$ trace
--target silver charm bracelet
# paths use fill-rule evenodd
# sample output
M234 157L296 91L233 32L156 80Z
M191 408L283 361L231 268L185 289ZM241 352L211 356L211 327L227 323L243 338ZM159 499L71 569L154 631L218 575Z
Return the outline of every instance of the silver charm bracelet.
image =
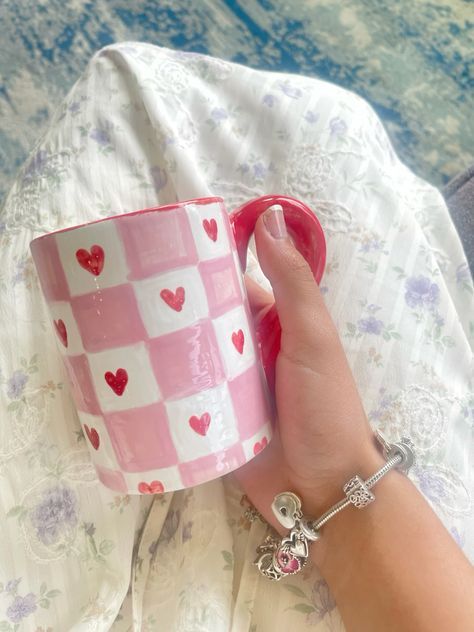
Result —
M309 544L320 538L319 529L345 507L352 505L361 510L376 499L370 489L393 468L406 474L415 462L414 446L410 438L404 437L398 442L390 444L384 438L380 432L376 430L375 435L383 450L383 454L387 462L378 471L365 481L357 474L342 487L346 497L334 505L317 520L308 519L303 515L300 497L291 492L284 492L277 495L272 504L272 510L281 525L290 530L288 535L282 538L269 535L257 549L258 556L254 563L265 577L277 581L283 577L297 573L305 566L309 555ZM255 509L251 508L246 513L248 519L253 519L258 516L263 519Z

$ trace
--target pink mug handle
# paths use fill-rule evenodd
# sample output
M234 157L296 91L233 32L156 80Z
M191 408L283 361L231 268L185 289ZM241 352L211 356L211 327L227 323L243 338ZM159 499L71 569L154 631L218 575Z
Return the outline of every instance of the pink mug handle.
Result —
M230 220L233 230L241 265L243 273L246 268L248 244L258 218L270 205L278 204L282 206L288 232L297 248L307 261L318 285L322 277L326 258L326 244L324 234L321 226L315 215L308 206L293 198L284 196L268 195L250 201L244 204L230 214ZM260 316L256 326L256 335L262 363L270 390L274 393L275 381L275 363L280 348L281 328L275 304L273 304L270 309Z

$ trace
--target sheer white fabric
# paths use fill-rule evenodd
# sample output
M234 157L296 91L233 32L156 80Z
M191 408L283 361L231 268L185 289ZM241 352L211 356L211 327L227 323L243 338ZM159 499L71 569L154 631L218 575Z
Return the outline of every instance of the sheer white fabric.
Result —
M474 560L474 526L472 517L474 400L471 389L473 288L464 254L440 193L399 163L378 117L364 100L330 84L310 78L260 72L207 57L161 49L148 44L124 43L100 50L71 91L17 178L0 217L0 409L0 502L4 515L0 548L0 630L65 630L261 632L290 629L343 630L339 613L324 581L313 567L277 585L259 577L252 562L266 527L244 520L241 492L226 478L190 490L154 497L119 496L103 487L96 478L74 408L28 248L31 238L55 229L135 209L205 195L223 195L229 210L252 197L271 192L298 196L314 209L327 232L328 263L322 286L328 306L336 322L373 428L381 428L391 440L406 432L416 444L420 460L411 475L460 546ZM266 284L256 262L251 258L251 274Z

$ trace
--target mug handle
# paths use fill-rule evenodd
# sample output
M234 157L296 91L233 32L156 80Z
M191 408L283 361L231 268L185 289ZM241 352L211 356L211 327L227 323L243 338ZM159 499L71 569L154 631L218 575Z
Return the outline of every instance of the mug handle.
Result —
M267 195L252 200L244 204L232 212L229 217L237 246L242 272L246 270L248 244L258 218L268 207L278 203L282 207L288 232L296 247L308 262L316 282L320 282L323 274L326 257L326 243L322 227L312 210L300 201L286 196ZM275 304L273 304L267 311L260 315L256 323L256 337L262 363L270 390L274 394L275 382L275 362L280 349L281 328Z

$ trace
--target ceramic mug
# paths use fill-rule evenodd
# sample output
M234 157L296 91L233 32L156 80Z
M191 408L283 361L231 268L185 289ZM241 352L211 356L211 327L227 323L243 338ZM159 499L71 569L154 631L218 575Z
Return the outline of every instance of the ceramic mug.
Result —
M258 323L253 323L243 281L248 243L259 215L276 202L283 207L288 232L309 263L318 283L325 264L325 241L321 227L313 212L300 201L280 196L267 196L248 202L229 215L221 198L202 198L115 216L40 236L30 246L57 342L66 368L74 400L99 479L105 486L122 493L158 493L190 487L227 474L252 459L270 442L272 431L272 391L275 360L279 350L280 327L274 306Z

